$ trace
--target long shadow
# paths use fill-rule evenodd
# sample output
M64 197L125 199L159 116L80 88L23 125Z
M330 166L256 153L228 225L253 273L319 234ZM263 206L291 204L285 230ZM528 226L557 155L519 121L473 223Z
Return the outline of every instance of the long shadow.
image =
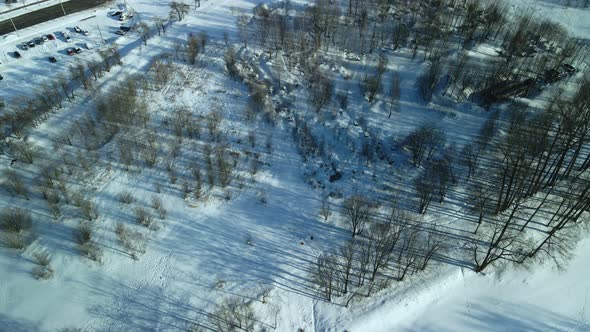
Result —
M25 319L20 318L17 320L7 316L0 312L0 330L4 331L17 332L33 332L40 331L38 324Z

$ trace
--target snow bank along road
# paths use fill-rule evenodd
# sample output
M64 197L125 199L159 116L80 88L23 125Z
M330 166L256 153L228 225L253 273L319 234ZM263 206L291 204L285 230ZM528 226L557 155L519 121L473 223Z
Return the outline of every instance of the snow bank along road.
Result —
M57 18L64 16L64 11L68 14L74 13L101 5L107 2L107 0L78 0L76 1L70 1L48 7L29 13L12 18L12 23L10 19L0 22L0 35L2 35L13 32L17 29L22 29Z

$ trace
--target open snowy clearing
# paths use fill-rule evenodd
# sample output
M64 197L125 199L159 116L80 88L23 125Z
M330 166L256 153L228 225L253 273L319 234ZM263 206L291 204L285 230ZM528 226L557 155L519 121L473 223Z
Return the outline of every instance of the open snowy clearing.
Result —
M36 215L35 241L23 252L0 247L0 331L52 331L74 327L86 331L186 331L206 321L225 298L233 297L252 302L260 329L283 331L590 331L590 285L589 281L590 240L581 241L565 271L555 271L550 264L519 270L511 267L481 275L459 264L437 264L423 275L412 276L367 298L360 297L347 307L322 301L308 271L318 255L351 237L347 226L336 214L327 221L319 217L323 192L310 186L311 173L317 170L314 161L304 161L293 142L289 121L280 122L275 126L250 122L244 113L250 92L244 85L229 78L224 68L224 33L237 44L236 13L249 13L262 1L240 0L205 1L184 20L173 24L162 36L154 35L144 46L137 32L120 37L114 34L121 24L109 15L117 4L41 24L2 40L0 96L7 100L34 95L40 84L69 71L67 65L99 59L98 52L115 43L120 49L123 65L114 67L94 84L95 92L113 88L127 76L148 71L154 59L165 53L173 54L175 45L200 32L207 32L210 40L198 66L179 65L175 78L159 90L147 92L149 120L160 126L156 132L161 159L172 158L164 145L177 139L164 124L172 121L173 108L187 108L192 119L206 120L213 110L219 110L228 155L237 152L238 180L226 191L220 189L198 201L182 196L182 184L187 181L193 164L204 154L205 138L185 138L178 146L176 184L170 182L164 159L153 168L136 168L104 161L118 153L115 140L107 142L91 156L74 160L78 164L91 163L88 171L78 172L80 191L91 195L100 215L92 224L103 254L100 264L81 257L71 235L83 218L73 212L54 220L37 191L26 199L2 193L0 208L21 206ZM378 200L384 197L385 186L404 186L403 166L390 174L382 169L363 170L364 160L355 153L362 138L390 135L393 141L400 141L419 125L431 121L442 127L452 143L463 145L472 138L488 114L470 102L455 105L442 97L427 105L419 103L414 82L426 65L412 60L407 51L388 66L403 75L401 110L390 122L383 103L367 104L359 92L349 94L350 112L345 112L338 122L328 123L326 132L339 125L350 137L350 146L342 147L327 138L327 149L340 158L346 184L339 188L346 195L365 190ZM72 130L93 107L93 92L78 90L76 98L25 135L26 140L44 152L42 163L62 164L59 153L80 151L79 147L56 144L66 130ZM510 1L517 6L527 6L567 24L578 36L590 36L589 9L563 9L551 1ZM423 222L439 221L445 231L460 236L472 227L460 224L460 217L467 209L461 192L453 192L445 205L434 204ZM117 242L116 225L120 222L147 238L145 252L136 259ZM168 1L128 0L128 4L136 14L134 23L168 16ZM35 264L33 253L49 249L55 273L52 279L40 281L30 276ZM10 55L17 44L47 33L54 33L58 39L19 53L24 56L17 60ZM155 222L151 229L135 224L135 212L143 207L153 213ZM269 61L263 56L254 60L260 63L261 76L272 76L271 66L284 66L284 57ZM342 68L329 68L342 77L364 70L353 62L339 58ZM535 107L543 107L557 88L550 87L534 98L522 100ZM71 32L73 43L64 42L58 32L78 25L91 31L90 37ZM16 169L27 179L32 181L39 161L29 166L18 160ZM82 47L85 41L96 47L71 57L62 51L72 45ZM259 155L257 171L250 178L246 175L251 157L243 151ZM343 78L334 84L338 91L355 91L356 84ZM494 56L493 50L482 46L471 51L474 57ZM294 101L301 113L312 112L301 94ZM151 207L156 195L167 212L164 218L155 217L159 209ZM355 122L363 113L371 130L363 131ZM129 192L135 199L127 204L119 200L122 192ZM293 86L301 79L294 75L281 78ZM2 169L9 169L11 160L3 154ZM326 182L325 191L336 190L337 185ZM58 63L49 63L48 57L58 55ZM580 76L565 82L574 87ZM203 137L214 137L203 128ZM253 132L255 144L246 139ZM379 171L389 176L375 176Z

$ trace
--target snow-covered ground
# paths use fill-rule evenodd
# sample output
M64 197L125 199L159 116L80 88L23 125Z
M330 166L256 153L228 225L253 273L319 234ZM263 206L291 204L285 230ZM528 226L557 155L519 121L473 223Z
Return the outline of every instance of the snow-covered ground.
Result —
M559 23L565 27L576 37L588 41L590 33L590 26L588 23L590 19L590 11L587 3L583 0L579 1L555 0L507 0L506 3L510 5L511 10L516 13L530 14L536 17L547 19Z
M92 195L101 215L93 224L104 255L101 265L81 258L71 235L81 219L67 216L54 221L37 193L28 201L2 193L0 208L20 205L35 213L37 239L22 253L0 247L0 331L53 331L65 328L80 328L85 331L181 331L204 322L226 296L252 300L262 329L282 331L506 331L590 331L590 264L590 240L581 241L565 271L555 271L551 265L536 266L528 270L507 269L482 275L455 265L439 265L425 275L410 278L370 297L354 301L349 308L321 301L311 284L309 267L319 253L351 236L349 230L336 220L320 221L321 193L304 181L308 170L290 137L288 127L251 124L244 118L248 89L224 75L222 41L224 31L237 42L236 13L250 12L259 0L203 0L199 10L192 10L186 20L172 25L164 36L153 36L144 47L136 33L121 37L114 34L121 23L109 16L115 7L87 11L35 26L0 41L3 52L0 56L0 96L8 100L23 95L33 96L39 84L68 71L68 65L99 58L98 50L113 43L120 47L124 65L112 68L95 86L95 90L112 88L123 76L146 71L155 56L174 52L174 44L204 30L212 40L202 65L192 68L182 65L177 78L163 89L149 93L149 111L154 124L171 117L172 105L187 107L195 120L206 116L214 109L220 109L223 116L222 128L231 146L261 154L262 167L241 189L235 189L229 201L215 195L194 204L179 195L180 185L170 185L163 166L130 173L117 163L86 174L80 185ZM395 121L387 122L387 115L379 114L378 107L364 110L385 130L400 138L419 123L436 120L457 142L468 140L486 116L473 105L439 106L436 111L413 103L410 96ZM27 139L45 152L45 162L62 162L51 154L59 149L52 144L88 111L94 95L79 90L77 99L26 135ZM590 36L590 10L562 8L551 1L510 1L517 6L528 6L567 25L580 36ZM146 253L135 260L119 246L114 230L119 221L148 237ZM134 224L134 210L141 206L149 206L156 195L168 212L165 220L156 219L157 230L148 230ZM168 15L168 1L127 0L137 15L136 22ZM31 276L33 252L49 249L56 275L48 281L37 281ZM203 141L186 139L181 146L177 166L187 172L195 151L202 151ZM54 33L58 39L19 53L24 57L17 60L10 55L17 44L47 33ZM410 78L422 68L405 57L391 65ZM77 24L92 31L90 37L71 32L73 43L66 43L57 32L70 29ZM63 55L63 49L89 41L96 47L74 56ZM128 205L119 202L118 195L127 190L138 200ZM452 214L434 213L430 218L441 218L447 226L456 222ZM256 147L249 148L245 138L251 130L256 134ZM409 83L403 87L404 95L415 95L415 87ZM30 176L34 167L21 164L23 174ZM164 128L157 135L163 141L171 138ZM114 153L115 148L107 144L102 154ZM49 63L47 57L58 55L59 63ZM11 160L1 158L4 169ZM272 153L264 144L270 138ZM186 174L179 173L179 184ZM170 152L161 150L164 159Z
M482 331L590 331L590 284L587 279L590 241L586 240L577 248L575 258L562 272L547 266L536 267L530 270L514 270L500 271L484 276L475 275L470 271L455 269L430 281L413 285L417 290L405 295L403 301L387 300L375 308L355 318L350 327L351 331Z

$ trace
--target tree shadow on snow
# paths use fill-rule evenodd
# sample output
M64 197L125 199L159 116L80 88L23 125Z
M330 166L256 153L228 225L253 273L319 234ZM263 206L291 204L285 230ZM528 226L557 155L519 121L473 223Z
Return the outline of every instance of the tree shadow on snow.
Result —
M22 319L18 320L12 318L0 313L0 331L21 332L34 332L39 331L37 324L27 320Z

